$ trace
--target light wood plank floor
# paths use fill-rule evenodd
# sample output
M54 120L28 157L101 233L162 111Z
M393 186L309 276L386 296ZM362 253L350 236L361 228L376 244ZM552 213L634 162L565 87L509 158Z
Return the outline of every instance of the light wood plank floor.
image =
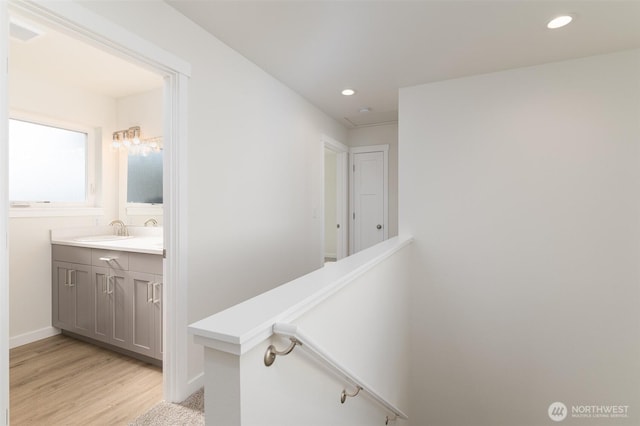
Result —
M162 373L160 368L66 336L58 335L10 350L10 422L12 426L33 425L125 425L157 403L162 400Z

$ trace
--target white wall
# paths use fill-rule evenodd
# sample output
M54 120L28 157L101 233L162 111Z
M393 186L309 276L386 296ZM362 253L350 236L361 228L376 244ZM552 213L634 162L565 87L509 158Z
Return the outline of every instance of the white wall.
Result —
M347 145L351 147L389 144L389 179L388 183L389 187L389 193L388 197L389 207L389 231L388 236L391 237L398 235L398 123L382 125L353 128L348 130L347 141Z
M325 232L324 242L325 246L325 251L324 256L336 258L337 253L337 205L336 201L337 191L337 183L336 179L337 167L337 157L336 153L325 148L324 153L324 212L325 222L324 226Z
M551 402L560 401L568 405L630 405L629 419L566 419L565 424L639 425L640 421L640 324L637 319L640 306L640 198L640 50L619 53L454 80L402 89L400 93L400 231L416 237L412 299L412 402L410 412L413 425L531 425L552 424L546 412Z
M338 140L346 140L346 130L291 90L190 21L163 2L81 2L86 7L182 58L193 66L189 86L188 164L189 200L188 283L180 283L188 292L188 310L191 323L322 266L322 161L319 138L324 133ZM190 347L189 378L196 378L202 371L202 347L194 344Z
M88 225L105 224L103 216L46 217L16 217L12 212L9 224L10 310L10 334L12 347L55 333L51 326L51 259L49 229ZM109 141L116 120L116 103L114 99L63 85L58 82L43 80L30 74L28 70L12 67L9 79L9 102L10 112L17 111L43 118L82 125L93 128L102 127L104 136L101 156L103 173L102 192L102 207L106 217L117 217L117 157L110 149Z

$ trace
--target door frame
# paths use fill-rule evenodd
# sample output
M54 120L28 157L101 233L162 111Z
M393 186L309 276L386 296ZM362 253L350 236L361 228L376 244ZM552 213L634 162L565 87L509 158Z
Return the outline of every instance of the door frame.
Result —
M355 208L354 189L354 158L355 154L381 152L383 153L383 240L388 239L388 227L389 223L388 216L389 207L388 198L389 187L388 183L389 155L389 144L353 147L349 151L349 215L351 219L349 229L349 255L354 254L355 242L355 227L354 223L355 217L354 213Z
M321 155L322 167L322 201L321 205L322 217L322 239L321 250L322 262L324 265L325 245L325 222L324 218L325 204L325 183L324 175L325 171L324 150L327 149L336 153L336 217L338 224L341 224L337 234L336 243L336 256L337 260L344 258L348 255L348 234L347 229L349 224L348 217L348 204L347 200L348 186L348 158L349 148L345 145L326 135L322 135L321 139L322 145Z
M0 60L6 61L8 56L8 32L9 12L16 13L51 26L93 46L164 76L165 85L164 94L165 106L163 114L164 130L164 221L165 225L164 248L169 255L165 257L164 268L165 283L163 287L165 348L164 355L163 387L165 400L175 402L184 400L195 385L189 383L187 365L188 360L187 271L187 154L187 109L188 79L191 73L191 67L189 63L105 18L77 4L70 2L49 2L45 0L33 0L29 3L10 0L9 2L0 2ZM8 372L9 365L8 298L9 291L8 268L8 168L2 166L0 174L0 233L7 241L0 245L0 305L0 371ZM0 160L6 167L8 163L6 138L7 134L8 110L6 95L0 98L0 127L3 137L0 146ZM9 389L8 374L1 374L0 390L0 408L9 411ZM0 77L0 87L3 93L7 94L8 80L4 65Z
M9 416L9 300L8 241L8 138L8 106L7 95L8 67L3 65L0 69L0 93L5 93L0 98L0 424L8 426ZM8 52L8 43L9 21L8 10L6 2L0 2L0 63L7 64Z

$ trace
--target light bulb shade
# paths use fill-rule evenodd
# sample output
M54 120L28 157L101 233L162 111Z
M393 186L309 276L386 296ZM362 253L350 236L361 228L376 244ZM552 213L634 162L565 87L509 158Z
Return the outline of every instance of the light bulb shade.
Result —
M127 139L131 141L134 145L138 145L140 142L140 129L139 125L134 127L130 127L127 131Z
M121 146L121 142L120 135L118 132L114 132L112 136L112 145L114 148L118 148Z

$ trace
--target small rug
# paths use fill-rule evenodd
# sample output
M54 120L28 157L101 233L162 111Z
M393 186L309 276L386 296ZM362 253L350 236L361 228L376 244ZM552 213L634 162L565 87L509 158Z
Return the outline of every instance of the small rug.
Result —
M162 401L140 416L128 425L130 426L193 426L204 425L204 389L200 389L185 400L179 404Z

